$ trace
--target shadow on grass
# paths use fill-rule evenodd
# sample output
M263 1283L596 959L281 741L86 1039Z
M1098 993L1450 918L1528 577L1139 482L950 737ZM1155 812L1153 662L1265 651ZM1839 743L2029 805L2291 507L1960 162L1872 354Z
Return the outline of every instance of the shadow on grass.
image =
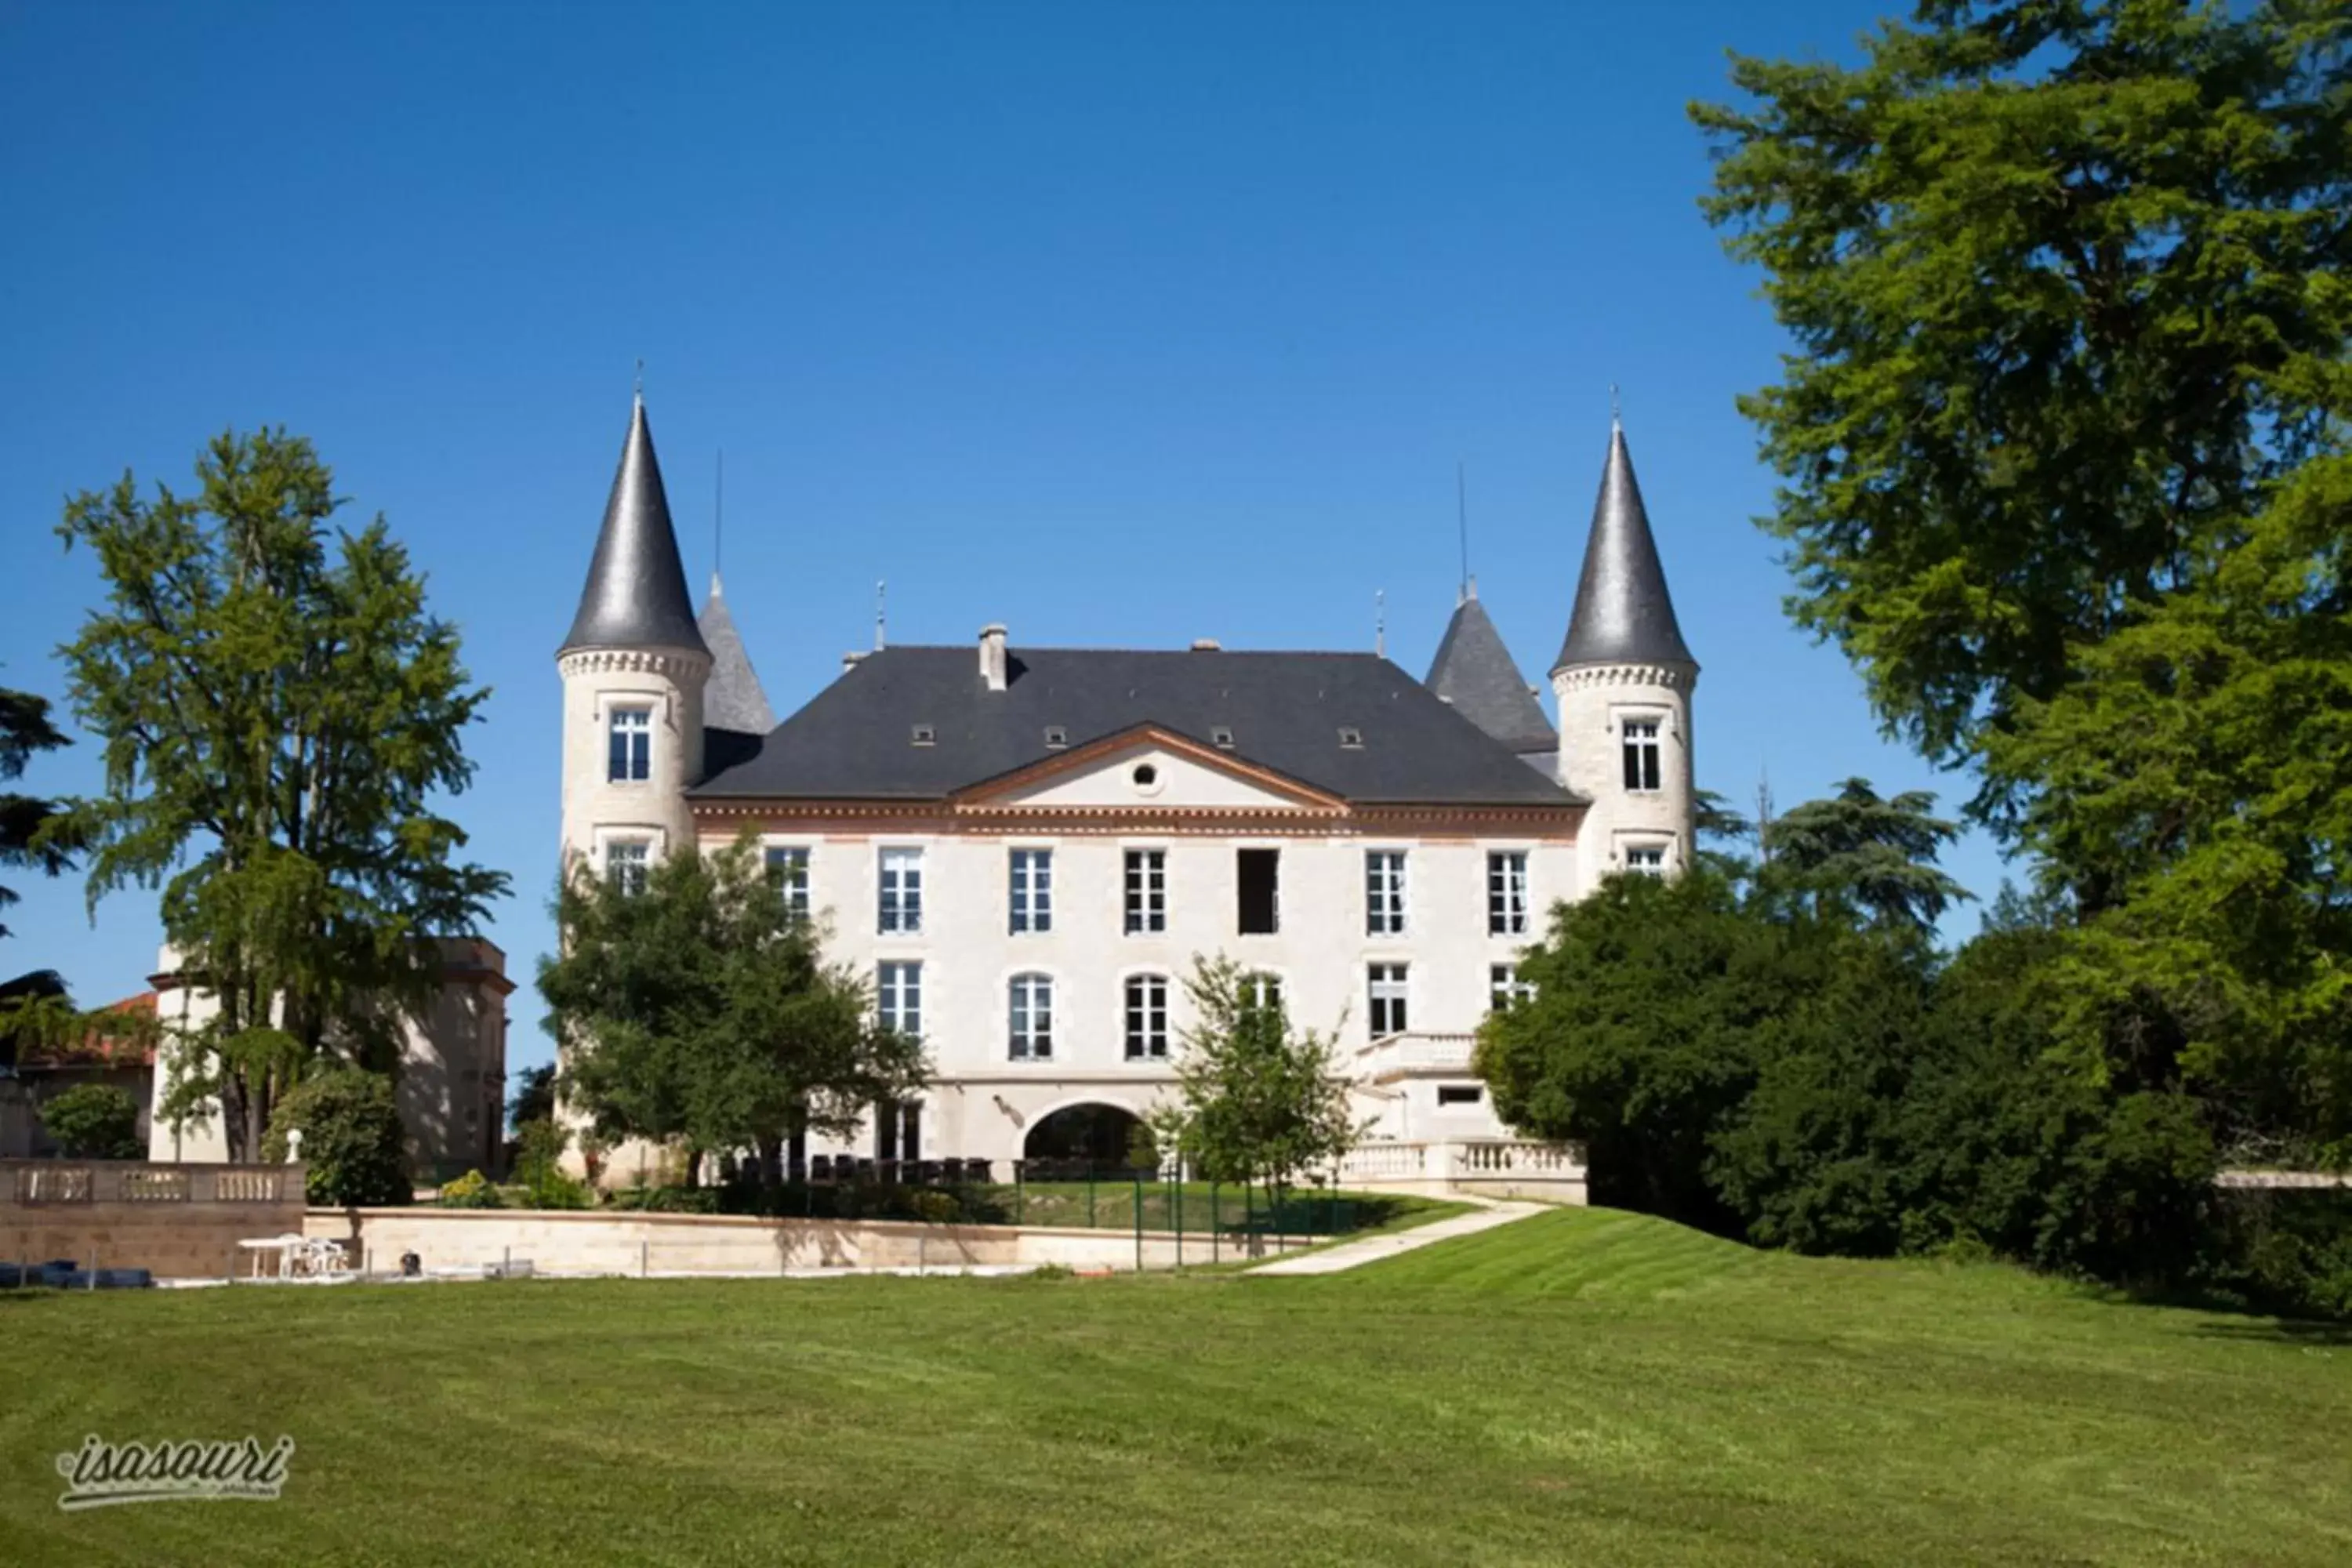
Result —
M2193 1331L2196 1337L2224 1342L2287 1344L2309 1348L2352 1347L2352 1323L2308 1320L2246 1320L2202 1324Z

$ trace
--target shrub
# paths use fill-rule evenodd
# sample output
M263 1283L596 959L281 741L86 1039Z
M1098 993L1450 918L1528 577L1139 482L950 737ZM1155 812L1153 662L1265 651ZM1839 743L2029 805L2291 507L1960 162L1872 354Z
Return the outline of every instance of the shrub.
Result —
M144 1152L137 1133L138 1106L131 1095L118 1087L87 1083L68 1089L44 1102L39 1109L41 1122L68 1155L79 1158L137 1159Z
M593 1195L590 1184L569 1176L561 1168L560 1160L569 1142L569 1134L550 1118L522 1122L517 1129L519 1148L515 1173L517 1183L523 1190L528 1207L553 1209L582 1209L593 1206Z
M494 1209L505 1206L499 1190L477 1169L443 1185L438 1199L439 1206L466 1209Z
M307 1195L312 1204L337 1206L404 1205L414 1196L404 1150L404 1137L389 1078L353 1068L337 1068L317 1074L293 1089L279 1102L262 1147L265 1161L284 1161L289 1131L301 1131L300 1157L308 1165Z

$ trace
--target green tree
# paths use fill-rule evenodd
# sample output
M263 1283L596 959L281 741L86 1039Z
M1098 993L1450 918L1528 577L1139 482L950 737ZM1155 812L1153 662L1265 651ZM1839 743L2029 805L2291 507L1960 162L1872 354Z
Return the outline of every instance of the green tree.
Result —
M138 1134L139 1108L135 1100L121 1088L103 1084L83 1084L63 1090L41 1103L39 1112L44 1128L68 1155L78 1158L124 1160L141 1158L144 1147Z
M70 837L56 801L0 790L0 868L29 868L49 877L58 876L70 868ZM19 779L34 754L69 743L50 721L48 700L32 694L0 688L0 784ZM0 910L18 901L18 894L0 885ZM0 924L0 938L10 933Z
M1752 1090L1770 1031L1802 979L1786 966L1787 946L1778 927L1749 913L1732 881L1703 861L1677 879L1612 876L1585 900L1558 907L1547 939L1522 957L1517 973L1536 985L1533 998L1487 1016L1473 1058L1502 1119L1523 1134L1582 1145L1593 1199L1736 1234L1739 1222L1707 1181L1715 1136L1734 1119Z
M1884 927L1924 931L1932 929L1950 904L1971 896L1935 864L1941 848L1958 836L1957 825L1930 816L1935 796L1927 791L1908 791L1889 799L1880 797L1866 779L1848 778L1832 798L1805 802L1775 818L1766 831L1773 879L1819 898L1849 901Z
M406 1205L414 1196L404 1148L404 1135L391 1082L384 1075L341 1065L310 1074L278 1101L262 1147L262 1159L278 1163L288 1159L290 1134L299 1131L299 1158L307 1167L307 1196L312 1204L337 1206L380 1206Z
M184 1071L162 1108L175 1116L218 1095L232 1152L250 1153L276 1100L324 1051L381 1068L394 1059L400 1010L427 998L440 981L435 938L470 933L507 878L459 858L467 836L436 806L472 780L460 742L488 693L468 684L454 627L426 613L423 581L380 518L356 531L332 528L331 475L306 439L267 430L216 437L198 464L196 493L142 495L131 478L69 500L59 534L95 556L109 595L64 651L77 716L104 742L105 791L70 808L68 831L89 846L90 902L127 886L161 887L163 924L189 973L219 997L219 1016L173 1058Z
M1185 984L1194 1016L1174 1066L1177 1100L1158 1116L1152 1152L1178 1151L1196 1172L1213 1180L1265 1184L1279 1209L1286 1194L1304 1175L1328 1168L1351 1149L1361 1131L1351 1117L1349 1078L1338 1068L1333 1036L1293 1026L1278 997L1269 997L1240 964L1221 955L1197 958Z
M553 1062L520 1069L516 1078L516 1089L508 1101L509 1123L518 1131L530 1122L553 1120L556 1112L557 1087L557 1070Z
M1736 58L1731 76L1745 102L1693 107L1718 155L1707 210L1735 257L1762 267L1765 294L1796 344L1783 382L1742 400L1784 482L1766 526L1792 545L1793 615L1855 658L1879 715L1939 763L1972 762L2027 700L2053 699L2073 679L2076 648L2139 622L2167 595L2197 587L2263 515L2345 449L2352 245L2352 121L2343 111L2352 16L2339 0L2261 0L2238 7L2176 0L1924 0L1913 26L1890 23L1864 39L1861 66ZM2029 781L1994 776L1976 808L1997 820Z
M877 1103L895 1103L919 1090L929 1075L921 1043L877 1023L866 984L848 968L823 962L820 931L795 915L760 862L756 839L749 836L722 850L672 853L651 867L639 891L594 876L584 863L573 865L555 904L562 952L540 964L539 984L549 1005L547 1026L562 1056L562 1093L605 1139L640 1138L683 1147L690 1183L701 1154L742 1149L756 1150L762 1176L774 1172L782 1145L796 1131L853 1136Z

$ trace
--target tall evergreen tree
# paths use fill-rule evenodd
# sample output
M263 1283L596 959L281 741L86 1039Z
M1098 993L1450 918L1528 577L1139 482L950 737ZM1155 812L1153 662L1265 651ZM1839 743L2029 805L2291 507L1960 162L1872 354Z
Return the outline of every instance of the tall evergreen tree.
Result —
M189 498L161 486L146 498L131 478L68 500L59 535L94 554L109 592L65 652L77 716L104 742L105 790L68 811L69 829L89 847L89 901L132 885L161 889L163 928L193 978L216 994L221 1007L161 1110L171 1115L218 1094L233 1152L257 1150L273 1102L322 1050L388 1066L402 1007L430 995L441 970L431 939L471 932L507 877L459 858L467 836L435 806L471 782L461 738L488 696L463 669L456 628L425 611L423 581L380 517L355 531L335 528L331 474L306 439L266 429L210 442Z
M68 837L58 803L41 796L0 790L0 868L34 870L49 877L60 875L72 865ZM49 720L49 701L34 694L0 688L0 784L20 779L34 754L69 743ZM18 894L0 884L0 910L18 901ZM0 924L0 938L10 933Z
M1956 824L1931 816L1934 795L1922 791L1906 792L1882 799L1866 779L1845 779L1835 796L1804 803L1778 816L1767 828L1772 880L1857 906L1882 926L1925 931L1933 927L1951 903L1971 896L1935 863L1941 849L1958 835Z

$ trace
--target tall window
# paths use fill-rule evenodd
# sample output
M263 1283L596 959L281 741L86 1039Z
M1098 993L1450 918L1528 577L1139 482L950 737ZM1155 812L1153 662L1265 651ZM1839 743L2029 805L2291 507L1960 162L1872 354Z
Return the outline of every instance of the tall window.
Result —
M1279 849L1242 849L1235 852L1238 896L1237 928L1240 934L1273 934L1278 931L1278 882Z
M916 1100L896 1102L879 1101L874 1107L875 1158L878 1161L917 1162L921 1158L921 1105Z
M1052 926L1052 851L1044 849L1013 849L1010 854L1010 929L1013 933L1049 932Z
M913 961L883 962L877 965L877 1010L878 1021L886 1027L911 1037L919 1037L922 1031L921 1005L922 964Z
M1130 849L1124 855L1125 931L1132 935L1165 932L1167 914L1165 851L1156 849Z
M1242 976L1240 984L1242 998L1245 1005L1262 1011L1279 1011L1283 1006L1282 986L1278 976L1264 972L1254 972Z
M1488 928L1491 935L1525 935L1528 929L1528 855L1524 852L1494 852L1487 856Z
M1489 968L1490 1011L1504 1012L1534 997L1537 989L1532 982L1521 980L1517 975L1516 963L1493 963Z
M1395 963L1376 963L1368 966L1368 990L1370 1033L1375 1039L1405 1032L1407 1028L1407 965Z
M1366 900L1368 934L1377 936L1402 935L1406 926L1405 852L1393 850L1372 850L1366 853Z
M1053 982L1050 976L1038 973L1025 973L1013 976L1009 986L1009 1057L1014 1060L1049 1060L1053 1056Z
M1653 793L1662 788L1659 727L1657 721L1629 721L1622 725L1624 787L1630 791Z
M790 916L796 921L807 921L810 913L809 851L805 847L769 847L765 852L765 867L770 881L782 891Z
M1627 869L1652 875L1664 875L1665 848L1658 845L1628 847L1624 852L1624 863Z
M1168 980L1160 974L1129 976L1125 984L1125 1056L1129 1060L1164 1059L1168 1055Z
M882 933L919 933L922 921L922 850L914 847L886 847L879 851L878 915L877 929Z
M626 895L634 896L643 892L646 883L650 844L641 839L612 839L605 844L605 873L607 880Z
M608 723L608 780L612 782L642 782L650 778L651 709L638 705L611 709Z

